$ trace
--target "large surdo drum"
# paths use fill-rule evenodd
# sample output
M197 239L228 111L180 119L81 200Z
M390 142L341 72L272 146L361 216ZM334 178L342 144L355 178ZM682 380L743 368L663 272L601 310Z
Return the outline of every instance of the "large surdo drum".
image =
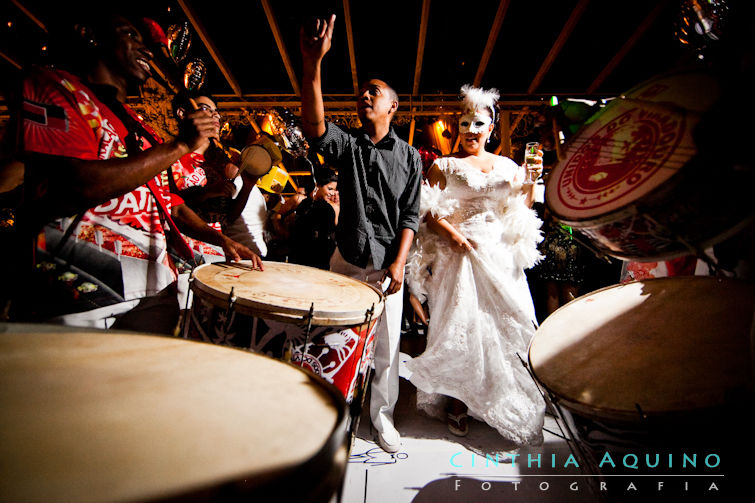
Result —
M660 459L664 462L654 467L623 471L633 474L695 473L691 467L680 472L684 455L699 456L699 476L742 474L750 469L749 454L755 446L749 423L755 408L751 334L755 301L755 285L729 279L690 276L640 281L608 287L577 298L550 315L537 330L529 348L529 360L534 377L546 391L572 437L573 443L594 473L618 473L625 467L604 464L606 452L620 461L626 454L642 460ZM710 469L702 462L709 454L721 461ZM649 501L647 491L640 500ZM666 502L663 493L655 496Z
M347 401L351 402L363 386L372 357L375 329L383 308L382 293L375 287L342 275L302 265L264 261L264 271L252 271L243 263L219 263L202 265L193 272L191 286L194 296L190 322L184 326L187 337L214 343L232 345L286 360L312 371L340 389Z
M719 81L705 72L690 71L654 77L615 99L589 120L569 142L566 155L549 176L546 185L546 203L556 218L583 234L601 253L628 260L664 259L684 255L695 254L735 233L746 225L754 213L748 192L754 180L751 170L738 169L727 156L723 145L700 150L700 126L704 124L710 129L706 113L716 106L722 92ZM714 125L717 129L734 127L731 122Z
M532 369L537 379L567 407L584 416L626 424L668 420L723 407L731 399L740 399L754 388L750 348L750 332L755 304L755 286L750 283L707 277L677 277L640 281L608 287L583 296L562 307L546 319L537 331L529 350Z
M122 332L91 331L34 325L0 324L0 474L0 501L74 501L81 502L164 501L271 501L293 492L293 499L329 501L340 487L346 464L346 405L338 389L295 366L237 349L168 337Z

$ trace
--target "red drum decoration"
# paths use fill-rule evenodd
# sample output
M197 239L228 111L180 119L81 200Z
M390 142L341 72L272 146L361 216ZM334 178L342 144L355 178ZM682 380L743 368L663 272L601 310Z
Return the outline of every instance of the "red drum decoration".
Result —
M752 212L748 202L715 189L736 180L735 167L726 164L725 156L716 155L715 164L710 165L711 152L699 153L694 137L695 129L721 96L721 87L715 78L703 72L686 72L657 77L643 83L616 99L590 119L568 144L566 157L558 164L548 178L546 188L546 202L557 219L586 236L600 252L627 260L655 260L696 253L734 233L745 224Z

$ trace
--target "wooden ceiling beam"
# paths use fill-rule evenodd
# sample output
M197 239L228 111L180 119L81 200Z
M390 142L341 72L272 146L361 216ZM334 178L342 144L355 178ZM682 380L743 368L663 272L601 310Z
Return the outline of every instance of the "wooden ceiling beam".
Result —
M419 95L419 86L423 60L429 17L431 0L423 0L422 12L421 17L417 53L414 76L413 88L412 95Z
M45 32L49 32L44 23L43 23L35 16L18 0L11 0L14 5L20 10L33 22L38 26Z
M506 12L510 3L510 0L500 0L496 15L483 52L473 83L474 87L479 87L482 78L489 62L490 56L496 43Z
M1 51L0 52L0 57L16 68L20 70L22 69L22 65L10 56Z
M358 94L359 88L359 84L357 72L355 53L354 42L349 0L343 0L344 22L346 30L348 48L352 80L352 83L355 95Z
M209 36L209 35L196 14L189 4L187 0L177 0L179 5L199 36L218 67L220 69L229 85L236 95L240 97L243 93L237 81L233 76L218 50Z
M299 97L300 91L298 80L294 71L292 63L285 46L278 24L276 20L269 0L261 0L262 5L278 49L288 77L295 94Z
M534 90L537 89L559 53L568 39L590 1L591 0L579 0L552 47L530 85L528 89L528 93L534 93Z
M598 75L588 88L587 93L593 93L614 70L636 44L644 34L653 24L656 19L663 10L668 2L664 1L655 6L645 18L635 31Z

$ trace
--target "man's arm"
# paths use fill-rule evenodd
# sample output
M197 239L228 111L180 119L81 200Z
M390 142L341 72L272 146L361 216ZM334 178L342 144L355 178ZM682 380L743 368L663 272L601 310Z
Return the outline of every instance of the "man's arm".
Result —
M179 229L180 232L190 237L221 247L224 251L227 258L236 261L243 259L250 259L254 268L262 270L262 262L260 257L243 245L229 238L211 227L203 220L190 208L184 204L171 206L171 215Z
M182 127L182 133L177 140L154 146L144 151L122 158L112 158L104 160L90 160L31 152L27 152L26 157L27 164L34 167L40 175L46 174L49 178L45 195L51 206L51 210L58 216L68 215L94 207L131 191L147 182L185 154L209 142L209 138L215 135L212 117L207 111L196 111Z
M228 223L231 224L241 215L248 201L250 194L259 178L255 176L251 175L244 171L241 175L243 185L241 189L234 200L233 204L228 214Z
M302 107L301 115L303 133L308 138L318 138L324 134L326 130L321 84L321 61L331 46L335 15L332 15L329 20L317 19L314 34L308 34L303 26L300 31L300 46L303 62L301 89Z
M391 281L385 293L389 295L397 293L403 284L406 261L410 250L415 233L412 229L405 228L401 230L399 245L396 259L391 263L387 269L384 277L390 277Z
M422 177L420 154L414 149L410 149L411 157L409 161L411 173L403 193L399 200L399 226L400 232L398 249L396 258L386 271L386 276L391 277L391 282L386 292L389 295L397 292L403 284L405 265L419 221L419 208Z

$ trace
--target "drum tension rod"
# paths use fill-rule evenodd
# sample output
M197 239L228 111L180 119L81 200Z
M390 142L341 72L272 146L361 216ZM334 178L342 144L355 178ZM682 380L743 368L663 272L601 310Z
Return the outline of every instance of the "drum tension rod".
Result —
M224 330L226 332L230 329L232 321L232 315L234 306L237 299L234 292L234 287L232 287L229 294L228 301L228 306L226 312L226 318Z
M373 303L370 309L366 310L365 317L365 321L367 334L362 348L362 352L358 364L357 373L361 367L367 348L367 340L369 337L371 327L372 319L374 312L375 304Z
M191 317L189 311L190 301L192 297L192 287L194 280L194 275L193 273L189 276L188 283L188 287L186 293L186 299L184 311L179 313L179 320L173 335L177 338L183 331L183 337L188 339L189 324Z
M644 412L641 407L638 403L635 403L635 407L637 410L642 420L647 420L648 416Z
M301 365L300 366L304 367L305 357L308 352L308 343L310 338L311 332L312 323L314 314L314 303L311 304L309 311L306 317L307 325L305 335L304 345L302 349Z
M190 302L190 298L192 291L192 286L195 279L194 274L191 274L188 280L188 286L186 298L186 304L185 309L188 310L189 308Z
M234 306L237 299L234 292L234 287L232 287L229 294L228 301L228 308L226 308L230 311Z
M349 452L354 441L359 425L361 414L364 404L366 386L370 376L371 366L367 364L364 376L360 380L358 376L358 386L354 393L350 409L350 423L348 426L348 433L350 438L349 445ZM367 350L371 328L372 319L374 314L375 304L373 303L370 308L365 313L366 333L360 357L357 366L357 377L361 370Z

